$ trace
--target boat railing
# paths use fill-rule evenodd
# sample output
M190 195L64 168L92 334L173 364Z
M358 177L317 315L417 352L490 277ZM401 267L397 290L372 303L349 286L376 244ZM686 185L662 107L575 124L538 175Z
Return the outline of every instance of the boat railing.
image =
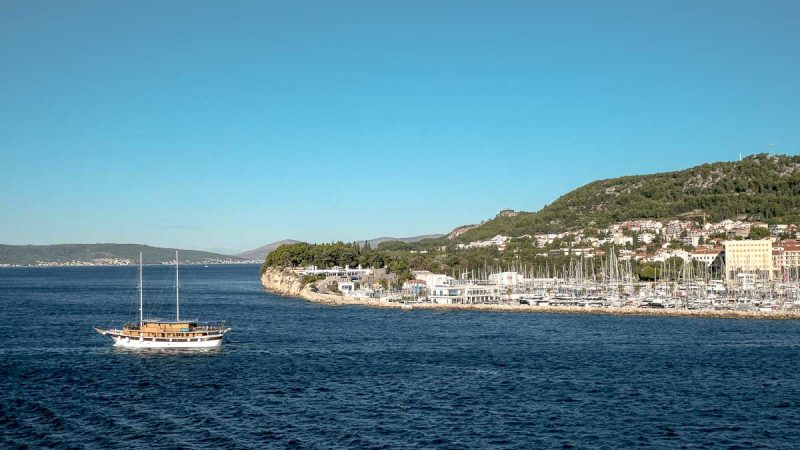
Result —
M204 333L208 334L221 333L225 332L228 328L224 322L214 323L207 322L209 323L203 323L193 327L191 327L185 331L181 331L181 333ZM165 330L144 330L143 332L138 324L127 324L121 329L109 329L109 331L115 331L122 332L123 330L147 333L175 333L175 331Z

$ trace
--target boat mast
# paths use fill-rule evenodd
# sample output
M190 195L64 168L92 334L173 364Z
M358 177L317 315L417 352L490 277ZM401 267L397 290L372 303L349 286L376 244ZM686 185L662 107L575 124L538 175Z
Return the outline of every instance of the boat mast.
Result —
M176 322L180 322L179 310L180 312L179 303L179 261L178 250L176 250Z
M140 306L139 310L140 314L140 331L143 326L143 280L142 257L142 252L140 252L139 276L139 294Z

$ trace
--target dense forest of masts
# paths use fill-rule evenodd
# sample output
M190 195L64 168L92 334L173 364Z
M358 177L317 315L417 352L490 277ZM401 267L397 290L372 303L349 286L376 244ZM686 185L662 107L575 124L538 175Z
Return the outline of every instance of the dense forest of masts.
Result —
M501 251L495 247L465 249L461 250L448 246L424 253L412 250L387 250L393 245L382 245L375 249L355 243L338 242L327 244L294 243L281 246L267 256L263 267L301 267L316 266L324 268L338 266L387 268L389 272L397 274L400 281L411 278L411 270L428 270L435 273L447 274L460 279L487 279L490 274L504 272L518 272L528 278L560 278L598 282L619 281L626 282L717 278L720 274L708 269L704 263L684 263L684 259L673 257L662 262L642 263L629 259L624 260L617 257L614 246L606 246L606 256L591 257L570 255L553 255L543 256L532 251L520 252L512 246Z

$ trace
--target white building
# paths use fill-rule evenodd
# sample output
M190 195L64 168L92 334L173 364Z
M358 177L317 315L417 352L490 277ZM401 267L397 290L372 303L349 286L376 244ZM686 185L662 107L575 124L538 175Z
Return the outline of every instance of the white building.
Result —
M460 284L462 285L441 286L437 286L429 292L428 298L432 303L441 304L468 304L499 303L501 296L501 288L497 285L486 285Z
M633 243L633 237L629 236L621 235L615 235L612 239L612 243L616 245L622 246L627 245L632 245Z
M638 240L643 243L648 244L652 243L655 239L656 235L650 232L643 232L638 235Z
M316 266L311 266L297 270L300 275L322 275L329 276L352 277L360 277L373 274L373 270L368 268L364 269L359 264L358 268L350 268L348 265L343 268L336 266L326 269L321 269Z
M437 286L447 286L453 284L455 281L455 279L447 275L441 274L435 274L429 271L412 271L411 273L414 278L415 279L423 281L429 291L433 290Z
M690 254L691 260L704 263L706 267L710 267L720 256L722 253L722 248L697 248Z
M504 286L515 286L521 284L525 278L517 272L499 272L501 273L490 274L488 278L490 283L497 285Z
M355 286L354 282L350 281L343 281L343 280L336 283L338 284L338 288L341 293L345 295L351 295L355 290Z
M508 236L498 235L488 240L480 241L474 241L469 243L465 248L472 248L493 247L491 246L497 247L502 250L506 245L511 238Z

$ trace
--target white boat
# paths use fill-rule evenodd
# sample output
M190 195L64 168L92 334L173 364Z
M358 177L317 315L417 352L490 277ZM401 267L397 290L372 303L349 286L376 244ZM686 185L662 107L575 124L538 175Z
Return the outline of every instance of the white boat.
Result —
M143 274L142 255L140 251L139 276L139 322L126 324L120 329L95 327L94 329L103 336L109 336L113 341L115 346L140 349L155 348L161 349L168 348L216 348L221 346L224 336L230 329L221 324L202 323L195 321L180 321L179 269L178 253L176 250L176 321L145 320L143 313Z

